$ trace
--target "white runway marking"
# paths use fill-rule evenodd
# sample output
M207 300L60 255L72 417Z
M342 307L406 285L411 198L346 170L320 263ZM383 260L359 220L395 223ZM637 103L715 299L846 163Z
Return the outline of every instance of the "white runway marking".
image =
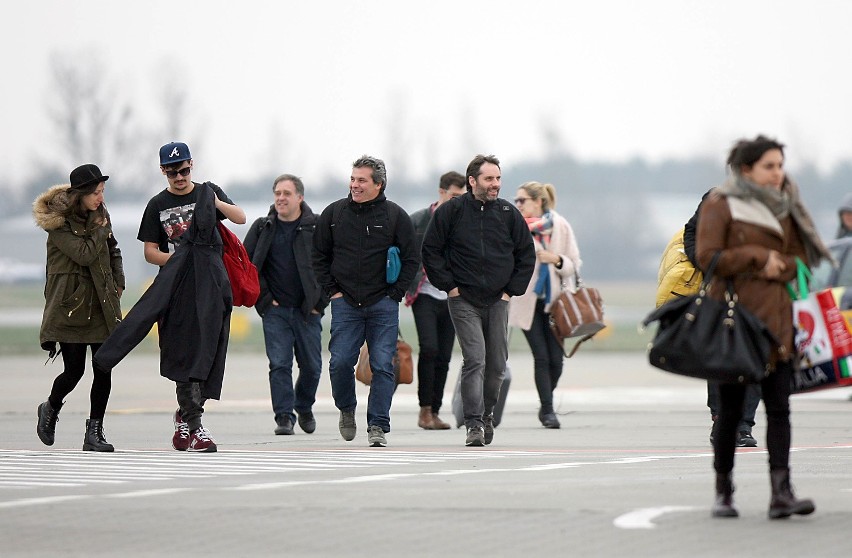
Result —
M181 492L188 491L188 488L172 488L168 489L163 489L143 490L131 492L111 494L104 496L111 498L127 498L144 497L155 496L178 493Z
M439 452L385 450L273 451L238 450L201 455L164 451L119 451L108 454L97 454L75 451L0 450L0 490L9 488L26 489L42 487L77 487L99 484L115 484L208 478L223 476L246 476L267 473L293 473L361 469L376 467L402 467L414 464L422 464L487 460L491 461L520 456L535 457L552 455L546 452L502 451L475 452L469 451L449 451ZM273 487L292 486L289 482L268 484Z
M4 502L0 502L0 509L7 508L23 507L33 505L48 505L73 500L80 500L90 498L92 497L88 495L69 495L65 496L58 496L39 498L22 499Z
M653 520L667 513L693 511L699 508L688 506L663 506L658 507L638 509L618 517L612 523L617 527L623 529L652 529L656 528Z

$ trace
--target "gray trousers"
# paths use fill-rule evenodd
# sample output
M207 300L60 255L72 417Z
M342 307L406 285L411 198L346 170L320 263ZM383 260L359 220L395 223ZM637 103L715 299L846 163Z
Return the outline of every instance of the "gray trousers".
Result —
M458 295L448 299L450 313L462 353L463 363L461 370L461 392L465 426L469 428L484 425L483 416L492 414L500 393L508 355L508 302L500 300L487 307L476 307Z

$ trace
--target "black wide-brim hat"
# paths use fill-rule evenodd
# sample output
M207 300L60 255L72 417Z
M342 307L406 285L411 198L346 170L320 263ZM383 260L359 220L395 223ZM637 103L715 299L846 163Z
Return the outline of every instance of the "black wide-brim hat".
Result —
M102 174L99 168L93 164L84 164L74 169L70 174L70 189L83 189L93 184L97 184L101 182L105 182L109 177Z

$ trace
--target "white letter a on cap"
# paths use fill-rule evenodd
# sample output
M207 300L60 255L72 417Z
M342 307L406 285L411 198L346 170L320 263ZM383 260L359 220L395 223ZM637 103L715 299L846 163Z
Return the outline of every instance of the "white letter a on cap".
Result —
M180 156L180 154L177 147L176 146L170 154L169 157L173 157Z

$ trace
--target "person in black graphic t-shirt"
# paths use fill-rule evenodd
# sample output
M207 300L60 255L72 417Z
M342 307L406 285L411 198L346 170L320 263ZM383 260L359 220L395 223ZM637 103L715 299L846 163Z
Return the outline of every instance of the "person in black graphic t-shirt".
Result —
M153 197L145 209L137 238L144 243L144 255L147 262L162 267L172 255L182 236L190 226L200 188L191 179L193 163L188 146L180 142L173 142L160 147L160 169L168 181L168 187ZM172 442L174 449L181 451L216 452L216 445L209 433L201 424L204 400L199 382L192 381L186 382L176 381L176 391L179 408L174 415L175 430ZM218 185L207 183L215 193L216 216L220 220L227 219L238 224L246 223L245 212L231 201ZM187 304L196 304L201 301L187 300Z

